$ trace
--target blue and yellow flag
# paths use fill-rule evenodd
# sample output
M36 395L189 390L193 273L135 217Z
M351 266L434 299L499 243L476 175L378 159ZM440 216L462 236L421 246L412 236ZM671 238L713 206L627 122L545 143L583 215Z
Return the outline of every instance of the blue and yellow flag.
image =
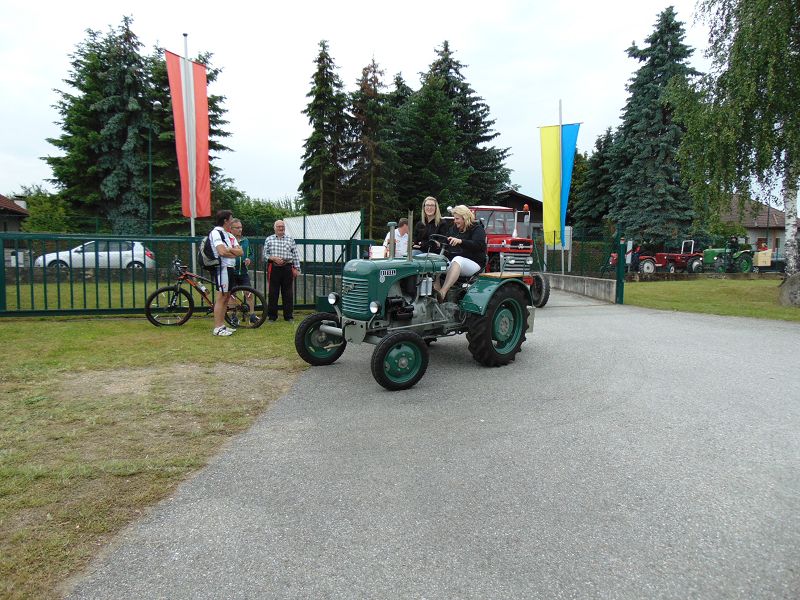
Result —
M564 231L572 171L579 127L581 124L574 124L549 126L540 128L542 156L543 212L543 227L546 243L554 245L563 245Z

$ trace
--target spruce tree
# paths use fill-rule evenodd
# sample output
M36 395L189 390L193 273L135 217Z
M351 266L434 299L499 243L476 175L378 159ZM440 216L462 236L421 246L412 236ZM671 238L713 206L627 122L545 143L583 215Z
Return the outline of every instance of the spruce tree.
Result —
M397 186L402 208L418 211L423 197L433 194L442 205L464 203L468 195L468 174L459 158L460 152L459 135L452 118L451 103L444 90L444 81L434 76L426 78L420 90L412 95L400 111L398 117L398 152L405 171Z
M572 207L573 227L586 236L594 236L602 234L604 230L603 219L608 213L613 201L611 190L614 180L612 169L611 151L613 147L613 136L610 127L603 135L598 137L592 155L588 158L586 173L583 182L577 185L574 201L570 203Z
M311 81L312 87L307 96L310 100L303 114L307 115L312 132L304 144L304 153L302 157L303 180L298 189L307 211L319 214L335 212L339 209L337 201L340 195L344 177L343 156L348 128L348 120L346 112L347 98L340 78L336 72L337 68L329 52L327 40L322 40L319 44L320 51L315 61L316 69Z
M694 51L682 42L685 36L683 24L677 20L673 7L668 7L658 17L654 32L646 39L646 46L642 48L632 45L627 51L629 56L642 63L628 86L629 95L613 151L614 172L616 180L612 187L613 202L609 212L610 218L617 223L622 223L627 237L662 243L681 238L690 230L693 216L692 201L681 176L676 156L683 132L673 118L673 107L666 95L668 85L674 78L685 79L696 73L685 63Z
M149 122L142 109L143 99L147 94L147 73L139 51L141 44L131 29L132 20L126 16L118 28L110 30L104 37L95 31L88 31L88 39L79 45L71 58L72 71L66 81L78 94L61 91L56 107L62 119L63 134L58 138L48 140L65 155L46 159L52 168L55 180L67 201L108 218L115 233L135 234L147 232L147 213L146 162L142 156Z
M178 173L171 102L163 50L158 47L147 57L140 56L141 45L131 29L132 20L126 17L120 26L104 35L96 31L88 31L86 40L76 47L69 76L65 81L74 91L62 91L55 107L61 116L62 136L48 140L64 155L45 159L52 168L60 196L74 216L90 215L108 218L115 233L144 234L149 229L149 164L152 153L153 220L163 233L184 227L185 219L181 213ZM214 154L228 149L218 140L229 135L224 129L224 97L209 95L209 111L212 190L222 174L213 162ZM210 85L221 70L208 66L207 78ZM205 53L195 58L197 62L208 64L212 55Z
M496 193L510 187L510 171L503 165L510 151L489 145L499 134L491 129L495 122L490 116L490 109L471 87L461 71L467 67L455 58L449 47L449 42L445 40L441 48L436 50L436 58L423 78L434 77L441 80L444 92L451 103L451 113L454 125L458 133L457 142L458 148L457 159L468 174L467 197L463 201L491 203Z
M351 97L351 109L353 124L346 162L349 164L347 186L358 207L364 207L366 212L367 236L374 238L383 230L386 222L398 218L397 196L395 186L398 162L396 148L389 131L393 109L389 104L389 97L381 91L385 87L382 81L383 73L374 59L363 70L355 91Z
M393 82L394 86L393 90L387 94L387 100L388 104L392 109L397 110L401 109L403 107L413 94L413 90L406 83L401 73L397 73L394 78Z

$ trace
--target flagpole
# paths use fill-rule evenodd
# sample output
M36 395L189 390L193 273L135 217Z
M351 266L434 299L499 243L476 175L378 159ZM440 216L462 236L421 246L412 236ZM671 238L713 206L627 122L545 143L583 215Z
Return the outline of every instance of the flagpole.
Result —
M559 98L559 131L558 135L559 179L560 184L559 189L560 196L563 193L563 167L562 144L562 128L563 124L562 113L562 100ZM561 230L559 233L561 244L561 273L564 274L564 241L563 236L565 229L565 224L559 219ZM559 210L561 214L561 198L559 198Z
M184 54L182 62L184 69L183 85L184 119L186 124L188 181L189 188L190 222L190 234L193 240L196 234L195 228L196 206L196 153L195 130L195 113L193 101L193 70L188 58L188 33L183 33L184 41ZM196 251L195 242L192 241L192 270L196 273Z

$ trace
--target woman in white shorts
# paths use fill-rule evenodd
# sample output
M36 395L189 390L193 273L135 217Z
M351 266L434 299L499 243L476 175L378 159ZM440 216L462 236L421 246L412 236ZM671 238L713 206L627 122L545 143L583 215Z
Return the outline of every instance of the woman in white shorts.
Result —
M474 215L470 209L464 205L458 205L452 211L454 223L448 234L448 245L444 252L445 256L450 259L450 264L445 275L444 283L437 290L437 297L440 303L444 301L447 293L452 286L461 275L470 276L479 272L486 265L486 237L484 229L481 223L475 221Z

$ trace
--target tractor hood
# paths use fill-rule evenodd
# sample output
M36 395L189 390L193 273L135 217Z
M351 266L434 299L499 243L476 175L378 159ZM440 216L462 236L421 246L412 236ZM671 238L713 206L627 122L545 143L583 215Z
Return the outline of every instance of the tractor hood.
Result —
M410 261L404 258L368 260L360 259L351 260L345 264L343 272L344 277L351 276L362 278L375 276L377 280L384 280L388 277L396 278L398 276L403 277L414 274L429 273L438 273L446 271L448 264L447 259L443 256L435 254L426 254L414 257Z
M427 254L414 257L410 260L403 258L370 260L358 259L347 262L343 269L341 289L343 314L347 317L367 322L374 316L369 309L369 303L376 300L383 308L393 285L401 280L413 277L415 281L420 276L432 276L447 271L448 261L444 256L433 254Z

